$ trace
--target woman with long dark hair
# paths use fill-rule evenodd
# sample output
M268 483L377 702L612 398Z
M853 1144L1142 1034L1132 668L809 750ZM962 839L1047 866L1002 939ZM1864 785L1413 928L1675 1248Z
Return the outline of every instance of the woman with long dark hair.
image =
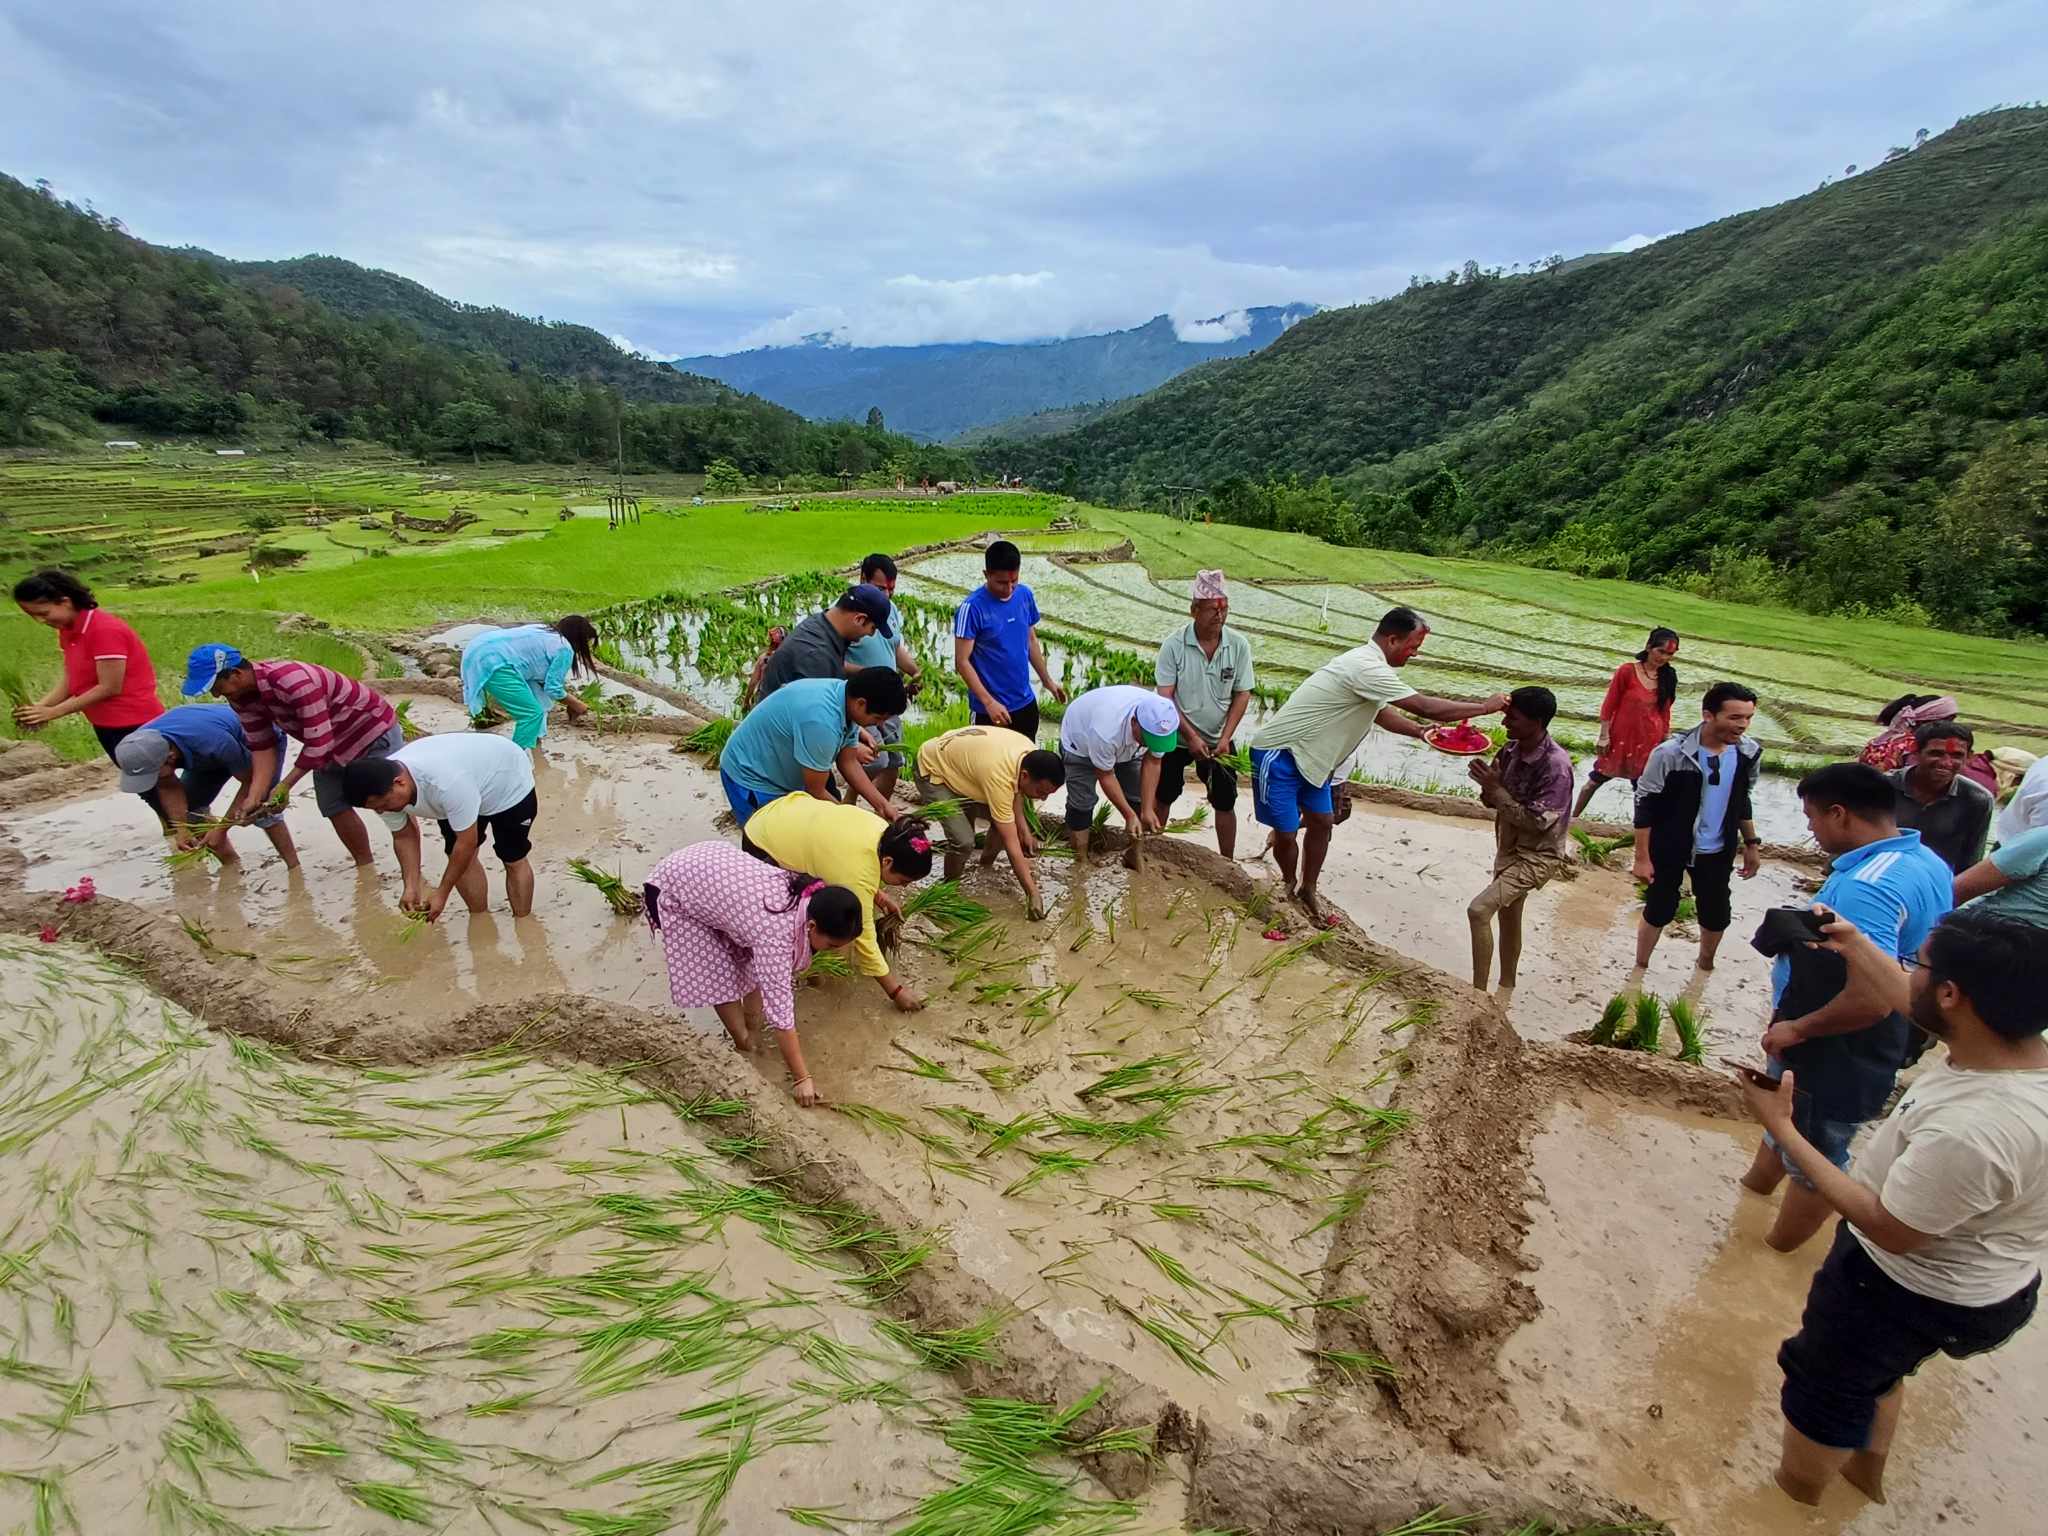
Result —
M863 805L848 805L796 792L765 804L746 822L744 844L787 870L813 869L824 879L852 890L861 902L862 932L850 955L855 972L873 978L899 1011L918 1011L924 1001L896 972L880 946L875 907L900 916L900 909L886 888L906 886L929 875L935 863L928 822L918 816L903 816L885 823Z
M785 872L723 841L697 843L668 854L654 867L643 889L645 915L664 947L672 1001L677 1008L712 1007L738 1051L751 1052L760 1028L772 1029L798 1102L808 1108L821 1097L804 1061L796 1031L795 980L817 954L844 948L862 935L862 904L853 892L804 872Z
M464 643L461 666L464 706L473 719L482 713L487 703L495 704L513 719L513 740L522 748L536 749L547 733L548 700L560 700L573 720L587 713L588 705L567 690L570 676L596 677L596 629L588 617L573 613L551 624L485 630Z
M1642 774L1652 751L1670 735L1672 709L1680 681L1672 663L1681 643L1675 630L1660 626L1651 631L1643 649L1616 669L1601 706L1596 760L1574 808L1573 817L1581 816L1600 786L1611 779L1626 778L1632 785Z
M57 683L35 703L17 706L14 719L24 729L35 731L69 714L83 714L110 761L122 739L163 713L152 662L140 637L124 621L100 608L91 590L63 569L45 568L20 579L12 587L12 597L26 615L56 630L63 669ZM163 823L165 815L155 789L141 795Z

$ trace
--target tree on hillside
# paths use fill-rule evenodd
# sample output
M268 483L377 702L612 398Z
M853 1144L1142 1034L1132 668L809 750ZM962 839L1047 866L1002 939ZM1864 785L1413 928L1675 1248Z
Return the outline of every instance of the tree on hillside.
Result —
M435 419L435 434L446 447L458 451L470 451L474 463L480 462L481 448L503 446L506 428L497 413L489 404L473 399L462 399L444 406Z
M2012 627L2039 628L2048 609L2048 435L2037 428L2012 429L1982 453L1941 500L1917 539L1921 574L1919 599L1940 624L1998 634Z
M885 430L884 415L879 405L872 405L866 413L865 424L867 428L876 431Z
M721 457L713 460L706 468L704 474L704 488L708 493L723 495L737 494L745 489L745 480L740 470L730 459Z

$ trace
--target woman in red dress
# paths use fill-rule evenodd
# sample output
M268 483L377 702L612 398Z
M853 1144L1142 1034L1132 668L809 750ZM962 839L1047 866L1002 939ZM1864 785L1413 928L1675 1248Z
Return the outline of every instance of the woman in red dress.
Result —
M1600 709L1598 757L1572 813L1578 818L1601 785L1611 779L1626 778L1633 784L1642 774L1651 753L1670 733L1672 708L1679 682L1672 662L1679 649L1680 637L1671 628L1659 627L1650 632L1644 649L1615 671Z

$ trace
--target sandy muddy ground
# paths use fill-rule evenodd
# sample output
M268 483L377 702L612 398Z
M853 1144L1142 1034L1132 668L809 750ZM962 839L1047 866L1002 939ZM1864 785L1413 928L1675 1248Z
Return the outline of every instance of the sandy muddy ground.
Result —
M952 1444L964 1405L881 1324L826 1219L731 1175L714 1114L683 1125L672 1108L624 1078L496 1050L431 1069L366 1073L305 1062L209 1031L87 951L0 939L0 1006L32 1026L0 1044L0 1203L8 1224L7 1414L0 1421L0 1528L43 1531L391 1530L402 1524L480 1535L511 1530L799 1530L816 1509L839 1521L896 1525L923 1500L972 1479ZM1172 1526L1172 1488L1160 1488L1147 1511ZM1057 1490L1076 1473L1053 1462L1046 1485Z
M2048 1330L2035 1325L1995 1355L1963 1363L1938 1357L1908 1386L1905 1413L1887 1472L1888 1506L1876 1507L1839 1482L1817 1512L1793 1506L1772 1483L1779 1436L1777 1348L1796 1328L1808 1285L1832 1237L1832 1227L1793 1256L1774 1253L1761 1241L1775 1204L1738 1189L1755 1144L1753 1132L1729 1122L1651 1108L1581 1091L1558 1103L1532 1144L1532 1223L1525 1246L1542 1312L1510 1341L1503 1354L1531 1465L1568 1464L1624 1497L1665 1514L1684 1536L1916 1536L1937 1530L2010 1534L2039 1528L2039 1511L2048 1505Z

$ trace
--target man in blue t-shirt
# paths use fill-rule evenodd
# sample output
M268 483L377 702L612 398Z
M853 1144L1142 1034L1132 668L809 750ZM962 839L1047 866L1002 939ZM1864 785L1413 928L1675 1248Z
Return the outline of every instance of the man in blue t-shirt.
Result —
M222 864L236 862L227 820L209 824L212 802L231 780L241 787L231 804L247 794L254 761L234 708L225 704L190 704L171 708L123 739L113 752L122 791L139 795L155 794L181 851L205 845ZM299 867L295 844L281 812L258 816L250 823L262 829L288 870ZM266 798L272 785L263 785L258 794Z
M1776 956L1773 973L1773 1021L1762 1040L1774 1078L1791 1068L1798 1088L1794 1123L1808 1142L1837 1166L1847 1169L1851 1142L1863 1123L1882 1114L1911 1038L1911 1025L1904 1015L1876 1005L1863 988L1850 986L1838 954L1804 947ZM1814 898L1904 964L1913 962L1928 934L1952 906L1952 877L1945 862L1922 844L1918 831L1896 826L1896 791L1886 775L1862 763L1836 763L1815 771L1797 785L1811 835L1832 860L1831 873ZM1789 1176L1785 1197L1766 1240L1776 1250L1792 1252L1810 1238L1832 1214L1832 1208L1766 1132L1743 1185L1767 1195Z
M720 753L719 776L732 813L742 829L759 806L798 790L833 801L830 775L836 766L855 792L886 820L894 819L894 809L875 789L864 768L875 752L861 740L861 732L903 712L907 702L901 677L890 667L869 667L847 680L805 678L786 683L744 716Z
M1021 555L1015 543L1000 539L990 544L985 555L985 583L960 604L955 615L954 664L969 690L972 718L977 722L1007 726L1036 741L1039 727L1038 705L1029 680L1033 670L1053 698L1065 701L1065 690L1051 677L1035 628L1039 615L1031 590L1020 583Z

